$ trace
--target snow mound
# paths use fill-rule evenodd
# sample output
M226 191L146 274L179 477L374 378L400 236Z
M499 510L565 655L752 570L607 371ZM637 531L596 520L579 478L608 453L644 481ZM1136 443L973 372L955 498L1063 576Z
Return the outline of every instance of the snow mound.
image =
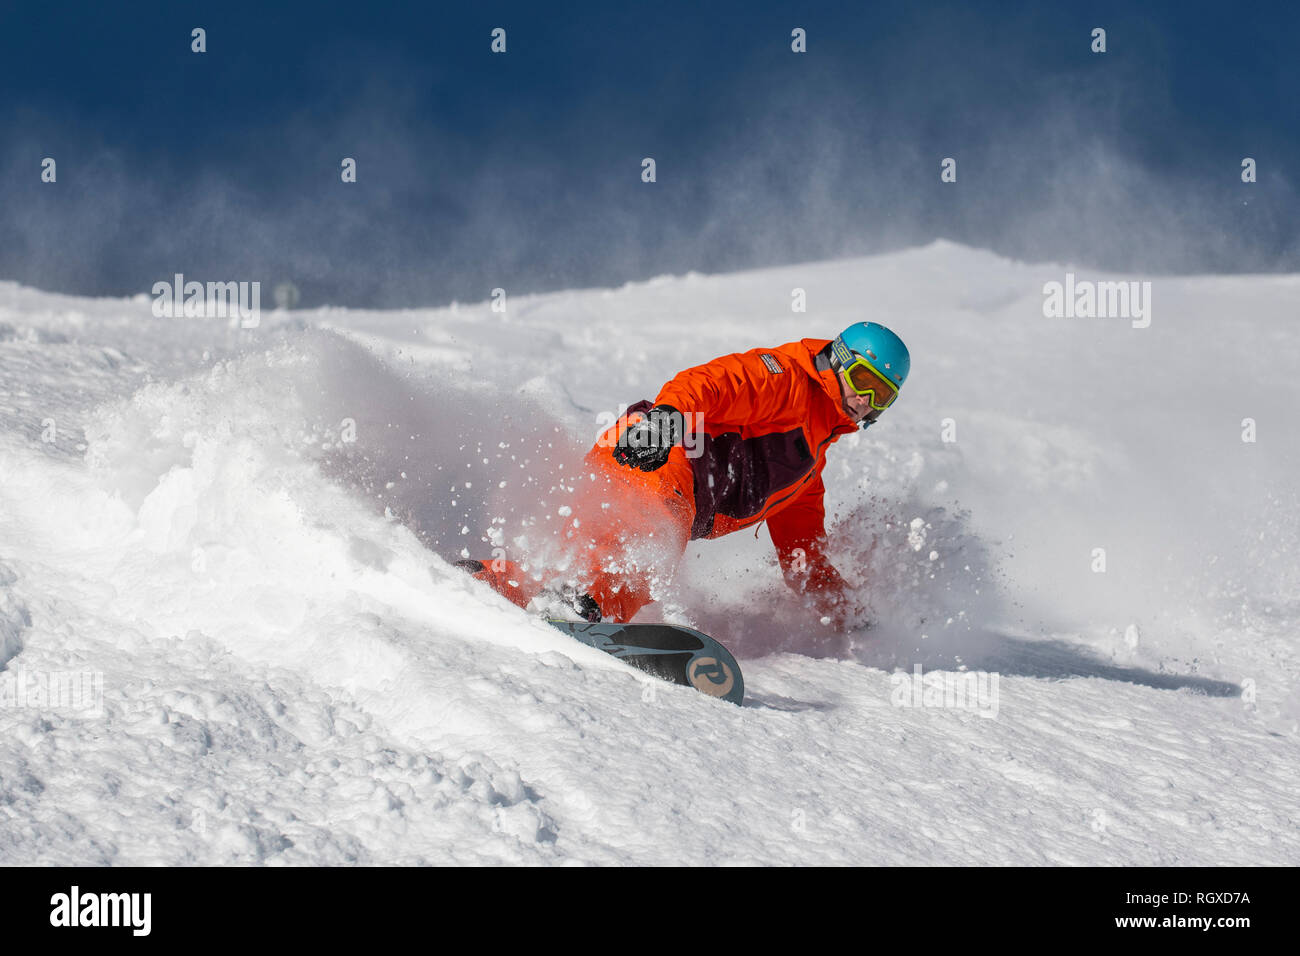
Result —
M1294 795L1299 784L1297 433L1286 424L1300 394L1295 378L1294 277L1156 278L1153 325L1043 318L1041 288L1065 268L1011 262L945 242L894 255L514 298L504 317L482 304L430 310L270 313L257 330L152 317L146 300L81 300L0 284L0 862L193 863L971 863L1178 864L1291 862L1300 842ZM881 425L836 444L826 474L833 556L870 610L872 629L831 634L785 593L765 532L694 544L654 616L696 625L727 642L741 658L751 696L741 709L645 677L523 615L447 563L545 540L549 522L567 518L569 475L602 425L682 368L730 351L832 332L859 318L882 318L903 331L918 361L904 398ZM1213 368L1249 362L1256 375L1214 408L1192 388ZM1196 347L1230 306L1240 334L1209 356ZM808 290L809 313L788 312L793 287Z

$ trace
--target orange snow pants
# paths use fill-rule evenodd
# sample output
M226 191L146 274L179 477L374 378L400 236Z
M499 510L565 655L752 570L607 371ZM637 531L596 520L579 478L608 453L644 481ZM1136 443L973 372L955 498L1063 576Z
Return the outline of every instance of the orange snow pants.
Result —
M695 514L693 469L681 445L673 448L665 465L649 473L616 463L611 453L627 423L639 420L639 413L626 416L600 436L584 460L584 485L580 487L574 509L577 526L566 528L565 536L579 548L575 563L582 571L578 581L599 606L604 620L623 624L654 599L671 578L689 540Z
M525 570L514 561L493 562L474 575L523 608L546 587L573 583L597 603L603 622L626 623L658 594L671 577L686 547L695 515L693 471L682 447L673 447L666 464L651 473L618 464L611 455L623 430L642 416L633 411L603 433L585 457L581 477L575 484L573 502L564 517L558 549L558 567Z

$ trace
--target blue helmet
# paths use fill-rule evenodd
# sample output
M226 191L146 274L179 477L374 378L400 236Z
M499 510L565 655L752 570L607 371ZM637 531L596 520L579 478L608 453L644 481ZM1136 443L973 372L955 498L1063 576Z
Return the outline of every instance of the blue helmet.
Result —
M855 359L851 353L855 353L869 360L874 367L901 388L910 370L910 354L905 344L892 330L873 322L858 322L845 329L832 343L832 354L842 369L853 365Z

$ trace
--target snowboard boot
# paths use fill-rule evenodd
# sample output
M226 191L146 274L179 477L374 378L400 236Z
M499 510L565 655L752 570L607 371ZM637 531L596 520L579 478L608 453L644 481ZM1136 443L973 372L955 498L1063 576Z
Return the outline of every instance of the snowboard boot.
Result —
M599 606L591 596L578 590L574 585L567 584L557 589L545 589L529 604L529 609L538 612L548 619L573 622L599 623L602 619Z
M567 584L557 588L544 588L512 562L503 560L488 562L470 559L454 562L456 566L468 572L472 577L485 583L519 607L559 620L599 623L602 617L599 605L590 595L578 591L575 586Z

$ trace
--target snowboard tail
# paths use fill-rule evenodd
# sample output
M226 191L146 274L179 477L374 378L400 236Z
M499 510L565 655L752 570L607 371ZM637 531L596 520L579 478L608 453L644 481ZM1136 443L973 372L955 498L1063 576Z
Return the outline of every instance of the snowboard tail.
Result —
M663 624L615 624L548 620L548 623L585 644L605 652L651 675L739 705L744 697L743 675L733 655L721 644L702 632L682 626Z

